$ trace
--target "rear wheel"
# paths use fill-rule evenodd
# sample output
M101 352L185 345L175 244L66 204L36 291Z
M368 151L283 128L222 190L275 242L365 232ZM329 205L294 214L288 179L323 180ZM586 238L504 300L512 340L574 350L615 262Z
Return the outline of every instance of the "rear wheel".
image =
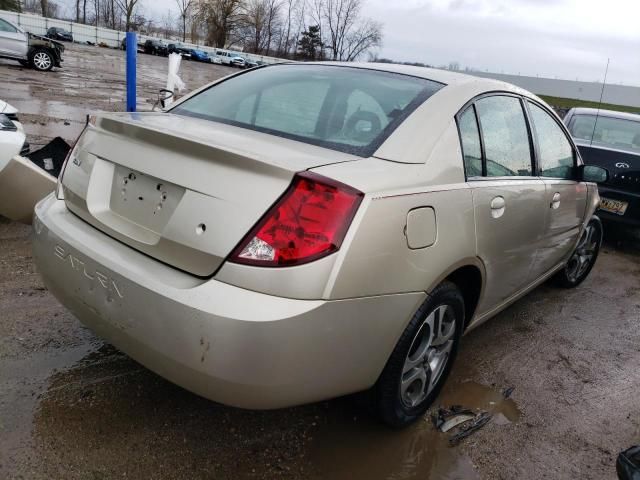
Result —
M395 427L403 427L415 421L424 414L438 394L448 376L455 357L464 322L464 299L458 288L450 282L444 282L436 288L414 316L401 336L380 377L370 393L373 403L372 407L383 422Z
M42 71L48 71L52 69L54 63L52 54L48 50L44 49L34 49L29 56L29 62L32 67L37 70Z
M577 246L565 267L556 275L555 280L558 285L567 288L572 288L577 286L584 281L595 264L601 246L603 235L602 223L598 217L594 216L583 231Z

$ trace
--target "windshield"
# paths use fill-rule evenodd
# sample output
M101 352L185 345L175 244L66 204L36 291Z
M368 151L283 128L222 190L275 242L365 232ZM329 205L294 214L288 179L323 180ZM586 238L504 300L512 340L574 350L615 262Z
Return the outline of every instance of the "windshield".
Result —
M640 153L640 121L636 121L624 119L602 116L598 116L596 121L596 115L588 115L578 114L571 119L570 130L573 136L578 140L584 141L594 145L620 150L631 151L629 152Z
M278 65L252 70L215 85L182 103L170 111L175 114L191 116L273 134L361 156L370 156L401 122L419 105L441 88L442 84L428 80L409 76L359 68L321 65Z

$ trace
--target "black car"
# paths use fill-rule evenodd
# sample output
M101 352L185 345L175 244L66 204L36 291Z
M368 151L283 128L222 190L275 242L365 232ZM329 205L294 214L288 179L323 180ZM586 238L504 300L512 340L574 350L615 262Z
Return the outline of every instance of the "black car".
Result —
M73 42L73 37L72 33L68 31L58 27L50 27L47 31L46 36L51 39L63 41Z
M159 55L164 56L168 56L168 47L162 42L158 40L146 40L144 44L144 52L148 54Z
M599 184L601 203L598 215L607 220L611 220L635 226L640 226L640 115L615 111L584 108L573 108L565 116L564 121L574 138L585 164L601 166L607 169L610 175L607 182Z
M137 42L137 51L140 52L144 52L144 43ZM126 51L126 37L123 37L121 41L120 49L121 47L121 49Z
M171 53L177 53L181 55L182 57L187 59L191 58L191 48L189 48L179 43L172 43L168 45L168 52Z

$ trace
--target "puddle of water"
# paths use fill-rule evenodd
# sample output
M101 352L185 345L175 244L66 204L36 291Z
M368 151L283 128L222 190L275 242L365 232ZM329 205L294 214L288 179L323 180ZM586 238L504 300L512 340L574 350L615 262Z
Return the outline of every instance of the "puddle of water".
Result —
M513 399L509 398L505 399L502 392L478 383L470 381L460 381L458 382L448 382L434 405L439 405L447 407L453 405L461 405L474 410L480 410L489 411L494 417L492 421L499 424L504 424L516 422L519 420L521 413Z
M0 449L0 465L11 470L11 462L19 461L20 455L31 438L33 430L33 418L41 395L47 390L50 380L56 373L70 368L97 348L96 344L88 343L69 349L38 352L27 359L21 358L16 360L4 359L0 363L0 391L2 395L0 399L0 438L2 438L2 449Z
M359 415L354 409L334 416L337 421L322 428L315 436L309 454L311 463L316 469L316 478L348 479L363 478L370 480L428 479L435 480L479 479L478 475L469 457L464 454L459 446L451 447L448 442L449 436L436 430L427 416L409 428L398 431L390 429L365 416ZM493 414L493 423L504 425L517 421L521 414L513 400L504 398L500 392L486 386L472 382L456 382L450 381L434 404L434 409L440 406L462 405L473 410L487 410Z

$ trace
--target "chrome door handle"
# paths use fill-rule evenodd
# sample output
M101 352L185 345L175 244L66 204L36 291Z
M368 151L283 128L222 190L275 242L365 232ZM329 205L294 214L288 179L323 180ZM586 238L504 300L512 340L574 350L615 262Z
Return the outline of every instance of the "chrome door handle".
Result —
M561 198L560 193L557 192L553 195L552 200L552 201L550 205L550 208L554 209L558 209L560 205L560 202Z
M492 218L497 218L501 217L504 213L506 204L505 200L502 196L498 196L493 198L490 204Z

